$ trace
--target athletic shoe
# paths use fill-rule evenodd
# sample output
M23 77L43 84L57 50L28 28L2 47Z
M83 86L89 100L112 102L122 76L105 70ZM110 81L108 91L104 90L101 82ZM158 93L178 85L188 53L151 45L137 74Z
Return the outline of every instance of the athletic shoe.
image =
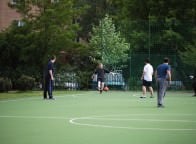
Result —
M160 108L164 108L165 106L161 104L157 104L159 105L156 107Z
M49 100L55 100L55 98L49 98Z
M150 98L154 98L154 96L150 96Z
M146 96L142 96L139 98L146 98Z

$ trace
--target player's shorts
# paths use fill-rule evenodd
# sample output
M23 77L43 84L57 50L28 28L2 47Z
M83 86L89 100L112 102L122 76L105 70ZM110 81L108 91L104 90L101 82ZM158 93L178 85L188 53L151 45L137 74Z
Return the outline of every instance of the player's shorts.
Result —
M100 82L98 81L103 82L104 82L104 78L98 78L97 81Z
M152 83L152 81L148 81L144 80L143 81L142 85L147 87L151 87Z

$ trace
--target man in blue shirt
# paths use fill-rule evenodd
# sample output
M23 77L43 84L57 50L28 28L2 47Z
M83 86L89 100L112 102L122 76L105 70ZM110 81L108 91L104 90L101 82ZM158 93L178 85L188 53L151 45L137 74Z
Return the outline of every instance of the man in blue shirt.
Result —
M163 101L166 91L166 90L168 86L171 82L171 69L168 63L169 63L169 59L168 58L164 58L164 63L159 65L156 70L155 74L155 78L157 82L157 101L158 107L164 107L163 105Z
M53 55L47 65L47 67L45 73L45 77L44 92L44 99L47 99L47 91L48 93L49 99L53 99L52 100L54 99L52 93L53 89L54 73L54 67L53 65L56 60L56 57L54 56Z

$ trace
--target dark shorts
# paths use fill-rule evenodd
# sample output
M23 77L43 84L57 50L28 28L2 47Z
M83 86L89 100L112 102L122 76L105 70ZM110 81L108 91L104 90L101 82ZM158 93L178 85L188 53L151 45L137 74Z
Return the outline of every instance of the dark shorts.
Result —
M148 81L144 80L143 81L142 85L147 87L151 87L152 83L152 81Z
M97 81L100 82L98 81L103 82L104 82L104 78L98 78Z

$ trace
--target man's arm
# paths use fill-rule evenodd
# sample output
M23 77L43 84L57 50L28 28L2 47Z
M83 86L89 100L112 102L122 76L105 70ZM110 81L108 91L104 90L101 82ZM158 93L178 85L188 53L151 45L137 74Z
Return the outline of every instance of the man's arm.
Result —
M143 71L141 78L142 81L144 78L144 76L145 72Z
M52 70L49 70L49 75L50 73L51 80L54 80L53 74Z
M171 71L169 70L167 70L167 74L169 83L171 82Z
M157 78L157 71L156 69L154 76L155 76L155 81Z
M110 73L110 71L106 69L104 69L105 74L106 73Z

